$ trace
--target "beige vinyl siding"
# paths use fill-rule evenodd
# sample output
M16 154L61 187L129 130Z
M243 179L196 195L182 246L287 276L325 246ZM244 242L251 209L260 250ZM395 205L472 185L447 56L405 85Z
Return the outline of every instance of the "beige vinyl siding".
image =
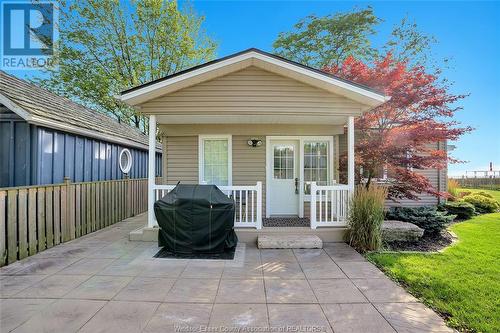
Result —
M163 182L166 184L175 184L179 181L188 184L198 184L199 180L198 175L198 136L178 136L176 137L164 137L162 141L163 145Z
M427 194L421 194L418 196L420 200L413 200L403 199L398 202L388 201L386 206L390 207L397 206L411 207L426 206L436 205L440 203L440 199L434 196ZM414 171L419 174L423 175L428 178L431 183L437 190L442 191L445 189L447 180L446 179L447 170L430 169L426 169L420 170L415 169ZM436 149L443 149L443 143L436 143L435 146Z
M249 138L254 136L258 136L264 139L268 136L323 136L334 135L343 133L343 125L317 125L303 124L299 125L295 124L159 124L160 133L170 136L187 136L211 134L222 134L243 135Z
M344 114L352 112L359 112L363 106L357 102L346 98L283 76L278 75L252 66L239 71L185 88L180 90L157 98L141 105L141 111L150 114L159 113L173 115L257 115L261 114L304 115L321 115Z
M305 201L304 204L303 216L307 218L311 217L310 216L310 208L311 206L309 201Z
M448 169L446 168L444 168L440 170L440 186L439 190L443 192L446 192L447 190L448 176ZM447 141L446 141L439 143L439 149L443 149L444 150L448 153L448 145ZM446 200L442 199L439 201L443 202Z
M264 142L261 147L250 147L247 143L249 136L237 136L233 135L232 139L233 179L233 185L255 185L257 181L261 181L263 188L262 203L263 201L262 213L265 217L266 187L266 156L265 137L254 136Z
M434 169L425 169L423 170L414 170L419 174L426 176L430 181L433 186L441 191L446 191L447 175L447 169L440 170ZM439 203L439 199L431 195L426 194L419 195L420 200L414 200L402 199L397 203L389 200L385 203L387 207L398 206L412 207L421 206L437 205ZM339 135L339 154L345 153L347 149L347 137L344 133L344 135ZM436 144L436 148L443 149L443 143L439 144Z
M407 207L430 206L439 204L438 198L428 194L423 193L418 196L420 200L401 199L396 202L388 200L386 203L386 207L402 206ZM439 171L435 169L425 169L423 170L413 170L417 173L423 175L428 178L433 186L437 188L438 184L438 175Z

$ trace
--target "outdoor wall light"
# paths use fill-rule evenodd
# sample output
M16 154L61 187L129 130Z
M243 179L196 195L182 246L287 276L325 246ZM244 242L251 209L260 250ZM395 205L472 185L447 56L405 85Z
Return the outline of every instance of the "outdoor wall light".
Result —
M252 138L247 141L247 144L252 147L258 147L262 145L262 140L256 138Z

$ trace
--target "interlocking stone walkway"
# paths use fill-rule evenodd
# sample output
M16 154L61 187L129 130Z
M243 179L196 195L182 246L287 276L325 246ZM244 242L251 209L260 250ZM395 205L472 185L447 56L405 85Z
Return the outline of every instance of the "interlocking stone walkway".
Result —
M240 243L233 261L157 259L151 257L159 250L154 243L129 242L127 238L129 232L144 223L144 215L118 223L108 228L53 248L14 264L0 269L0 332L29 332L177 332L176 328L190 327L192 332L207 330L232 331L238 327L255 328L270 327L277 328L284 327L293 332L301 327L309 332L351 332L355 333L414 332L454 332L445 326L442 319L407 293L351 248L342 243L326 243L324 250L259 250L253 245Z

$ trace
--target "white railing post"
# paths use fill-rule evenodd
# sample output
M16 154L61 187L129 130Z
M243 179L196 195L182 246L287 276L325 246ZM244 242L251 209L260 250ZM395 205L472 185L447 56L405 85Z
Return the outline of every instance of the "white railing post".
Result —
M310 221L311 227L312 229L316 229L317 225L316 208L316 197L317 187L316 182L311 182L310 193L311 200L310 201Z
M257 204L256 229L262 229L262 182L260 181L258 181L256 185L257 189Z
M149 140L148 163L148 227L153 227L157 224L154 213L155 191L155 179L156 145L156 115L149 115Z
M354 125L354 117L349 115L348 120L347 134L348 158L348 176L349 196L353 195L354 190L355 176L355 167L354 163L355 159L354 155L355 153L354 144L355 146Z

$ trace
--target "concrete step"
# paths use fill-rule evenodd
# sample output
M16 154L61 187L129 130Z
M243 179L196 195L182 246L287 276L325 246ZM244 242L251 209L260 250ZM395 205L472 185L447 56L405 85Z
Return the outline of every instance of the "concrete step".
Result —
M272 228L265 228L258 230L250 228L235 228L238 238L240 242L251 243L256 244L258 236L266 235L273 236L293 235L308 236L312 235L317 236L324 242L343 242L343 238L346 228L342 227L327 227L315 229L311 229L310 227L274 227Z
M263 249L297 249L302 248L307 249L322 248L323 244L321 238L315 235L289 235L259 235L257 240L258 248Z
M132 241L158 242L158 236L159 228L157 227L153 227L153 228L146 226L139 228L130 232L129 235L129 240Z

